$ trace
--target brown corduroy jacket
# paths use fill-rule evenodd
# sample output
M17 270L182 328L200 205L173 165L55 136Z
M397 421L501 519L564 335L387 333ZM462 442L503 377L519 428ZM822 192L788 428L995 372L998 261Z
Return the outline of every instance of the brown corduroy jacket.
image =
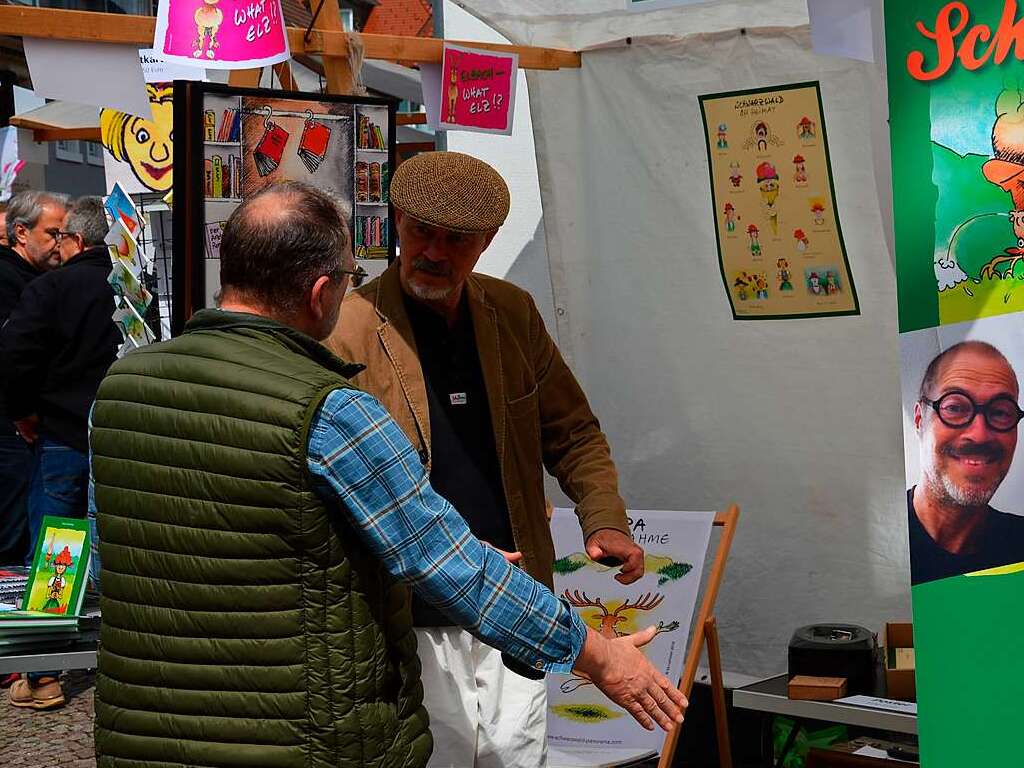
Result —
M507 282L475 273L467 280L466 289L491 414L495 441L516 547L523 553L522 567L551 588L554 553L545 507L543 472L545 468L556 478L566 495L575 502L584 540L599 529L610 528L629 534L624 502L619 495L617 474L605 437L579 385L544 326L530 294ZM338 325L325 344L344 359L365 364L367 369L353 378L353 382L379 399L423 456L430 460L430 427L425 383L402 293L396 262L379 278L348 294L343 304Z

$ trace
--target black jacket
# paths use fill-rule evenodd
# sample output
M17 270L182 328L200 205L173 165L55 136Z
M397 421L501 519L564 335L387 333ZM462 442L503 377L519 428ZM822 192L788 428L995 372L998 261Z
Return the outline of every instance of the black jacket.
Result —
M4 398L10 418L17 420L35 413L40 417L40 434L85 453L88 449L87 423L89 411L102 378L115 358L123 337L113 321L114 293L107 281L112 266L106 246L87 249L60 267L33 280L22 293L21 300L0 333L0 352L6 374Z
M9 247L0 245L0 329L18 303L23 290L27 284L41 273ZM14 427L7 415L2 399L0 399L0 435L15 435ZM2 386L4 373L0 369L0 386Z

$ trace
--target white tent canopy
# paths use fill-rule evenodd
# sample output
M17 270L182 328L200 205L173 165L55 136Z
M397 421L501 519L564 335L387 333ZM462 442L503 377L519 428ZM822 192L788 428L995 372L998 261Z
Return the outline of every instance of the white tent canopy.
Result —
M793 27L808 24L807 0L723 0L639 13L626 9L625 0L453 0L515 43L583 50L631 38L654 36L686 36L694 34L708 34L742 28L771 27Z
M628 506L643 509L710 509L738 502L743 515L717 609L726 669L751 674L772 674L786 669L786 643L796 626L823 621L847 621L879 630L885 621L910 616L895 280L878 193L887 184L873 161L886 143L885 81L873 65L812 53L805 0L721 1L646 13L628 13L622 0L456 0L463 7L516 43L584 48L582 69L528 74L547 251L558 339L594 406L610 439ZM863 313L857 317L748 322L733 321L719 270L704 137L698 99L701 94L820 80L840 218Z

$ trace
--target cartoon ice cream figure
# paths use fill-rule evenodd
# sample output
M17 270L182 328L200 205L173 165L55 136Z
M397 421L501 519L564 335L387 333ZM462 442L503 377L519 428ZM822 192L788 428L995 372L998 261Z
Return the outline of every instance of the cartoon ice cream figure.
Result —
M726 231L732 233L736 230L737 217L735 213L735 209L731 202L726 202L724 209L724 213L726 225Z
M217 6L220 0L203 0L193 15L197 30L197 38L194 44L193 57L200 58L205 54L206 58L215 59L215 50L219 45L217 38L217 32L223 20L223 13Z
M728 127L726 123L719 123L717 130L717 148L723 150L728 149L728 139L727 135Z
M794 157L793 162L795 167L793 176L795 184L799 186L806 185L808 180L805 163L805 158L799 154Z
M824 280L824 287L826 295L834 295L838 293L840 289L839 288L838 275L832 270L827 270Z
M799 122L797 127L799 138L803 141L813 141L816 137L816 124L805 115Z
M737 161L730 164L730 182L734 188L738 188L742 181L742 175L740 169L740 165Z
M800 253L804 253L809 247L809 240L806 234L803 230L798 228L794 232L794 237L796 241L796 250Z
M769 162L763 162L757 166L756 172L758 185L761 195L762 206L770 224L774 235L778 235L778 209L776 205L780 190L779 176L774 166Z
M819 201L814 201L811 206L811 211L815 225L821 226L825 224L825 215L824 217L825 208L824 204Z
M779 287L779 291L790 291L794 290L791 278L792 278L790 267L787 258L781 257L777 260L777 274Z
M747 233L750 238L750 249L751 255L757 257L761 256L762 251L759 241L759 230L757 226L753 224L750 224L747 229Z
M68 568L74 563L67 545L60 552L54 559L51 538L50 548L45 557L46 565L52 565L54 575L47 581L47 598L41 610L56 613L63 613L62 605L64 591L67 585L65 574Z
M821 283L819 275L815 272L811 272L808 278L808 289L812 295L822 295L824 292L824 288Z

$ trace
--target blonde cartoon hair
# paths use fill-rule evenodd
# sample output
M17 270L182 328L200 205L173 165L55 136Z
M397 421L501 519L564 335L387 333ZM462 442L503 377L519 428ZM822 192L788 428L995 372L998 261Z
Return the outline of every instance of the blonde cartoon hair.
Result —
M136 121L146 119L117 110L105 108L100 111L101 142L108 152L119 162L126 162L128 158L125 148L125 137L126 133ZM148 98L151 104L158 104L172 101L173 87L171 83L146 84Z

